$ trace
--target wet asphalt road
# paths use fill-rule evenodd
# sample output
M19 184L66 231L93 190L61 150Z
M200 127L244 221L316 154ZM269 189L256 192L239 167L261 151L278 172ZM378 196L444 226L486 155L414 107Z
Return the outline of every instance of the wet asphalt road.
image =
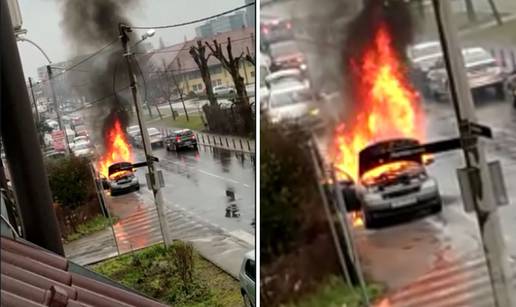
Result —
M154 148L153 154L160 159L157 167L164 172L165 188L163 188L163 197L168 206L177 206L182 209L217 226L221 227L229 231L244 231L254 234L254 227L252 223L255 217L255 196L254 175L255 169L254 162L249 154L244 154L202 146L197 150L182 150L178 152L169 152L162 148ZM228 201L226 197L226 190L234 191L237 205L239 210L240 217L225 217ZM142 188L141 193L152 193L146 188L145 179L146 168L140 168L137 172ZM143 161L143 151L135 148L136 160Z

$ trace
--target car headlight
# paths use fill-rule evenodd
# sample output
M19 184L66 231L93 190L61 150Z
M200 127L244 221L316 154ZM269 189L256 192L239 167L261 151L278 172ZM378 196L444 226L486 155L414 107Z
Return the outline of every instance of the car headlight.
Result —
M279 116L271 116L270 119L273 124L279 123L281 121L281 117Z
M315 116L319 115L320 111L319 108L315 108L311 110L310 111L310 115Z
M307 69L307 65L305 64L301 64L300 67L301 70L306 70Z
M364 196L364 201L369 204L374 204L379 202L383 199L382 198L381 194L377 193L366 193Z

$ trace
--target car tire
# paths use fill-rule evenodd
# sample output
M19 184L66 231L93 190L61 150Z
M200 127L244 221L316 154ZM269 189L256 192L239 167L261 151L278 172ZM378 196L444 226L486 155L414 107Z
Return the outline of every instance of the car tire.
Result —
M371 214L365 211L363 211L364 224L365 228L369 229L373 229L378 227L378 219L373 217Z
M505 97L505 88L503 83L498 83L493 87L495 90L495 94L497 99L504 99Z
M172 150L177 152L177 148L178 149L176 144L172 144Z
M169 146L170 145L166 145L165 147L166 151L171 151L171 150Z
M242 295L244 303L244 306L247 307L254 307L247 294L245 293L242 294Z
M442 202L440 198L438 204L434 206L431 208L431 212L434 214L437 214L441 212L443 208Z

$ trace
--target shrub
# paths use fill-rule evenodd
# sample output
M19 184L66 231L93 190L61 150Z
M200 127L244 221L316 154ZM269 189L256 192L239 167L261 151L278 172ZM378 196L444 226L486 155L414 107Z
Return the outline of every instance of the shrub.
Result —
M311 224L319 222L317 216L323 210L312 206L319 203L314 171L308 150L304 147L309 137L297 127L289 127L273 125L263 121L261 125L261 160L260 164L261 196L260 204L261 208L261 252L262 262L267 263L273 256L285 253L301 236L304 240L307 236L304 231L311 227ZM286 135L286 131L296 131Z
M49 181L53 196L54 201L65 208L72 210L77 208L87 203L96 197L96 192L88 160L70 155L71 156L54 161L47 161L47 168Z

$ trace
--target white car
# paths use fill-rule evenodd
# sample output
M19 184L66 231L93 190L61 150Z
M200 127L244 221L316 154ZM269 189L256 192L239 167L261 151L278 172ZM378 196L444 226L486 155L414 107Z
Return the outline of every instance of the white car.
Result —
M73 149L73 154L78 157L86 157L90 158L94 157L96 153L95 149L91 144L89 141L82 141L74 144Z
M256 303L256 271L255 254L255 250L247 252L242 262L241 269L239 275L239 279L242 297L244 302L244 307L254 307Z
M322 124L323 124L319 109L315 104L315 98L309 87L297 84L292 86L278 87L272 89L270 95L266 109L266 113L269 119L273 123L296 123L305 128L313 128Z
M417 44L408 48L407 54L414 66L424 72L428 72L432 68L443 58L443 54L440 42L436 41L431 41Z
M293 68L291 69L286 69L277 71L266 76L264 80L266 87L272 87L275 85L283 83L289 83L296 82L305 84L308 88L309 82L302 71L298 69Z
M248 97L250 97L250 98L255 96L255 84L250 84L245 86Z
M140 133L140 127L137 125L132 125L134 126L129 126L126 130L129 140L130 141L133 143L135 142L135 137L139 135Z
M156 145L163 147L164 145L164 139L162 134L158 129L154 128L149 128L147 129L151 146ZM135 137L135 143L137 147L143 147L143 146L142 138L139 132Z
M502 68L489 52L482 48L467 48L462 50L470 88L473 90L482 89L490 87L494 88L499 96L503 97L505 93L505 87L504 87L506 76ZM448 96L449 94L448 74L445 68L442 59L428 74L430 91L438 100Z
M219 95L226 95L231 94L235 92L235 89L232 87L221 85L213 87L213 91L214 95L218 96Z

